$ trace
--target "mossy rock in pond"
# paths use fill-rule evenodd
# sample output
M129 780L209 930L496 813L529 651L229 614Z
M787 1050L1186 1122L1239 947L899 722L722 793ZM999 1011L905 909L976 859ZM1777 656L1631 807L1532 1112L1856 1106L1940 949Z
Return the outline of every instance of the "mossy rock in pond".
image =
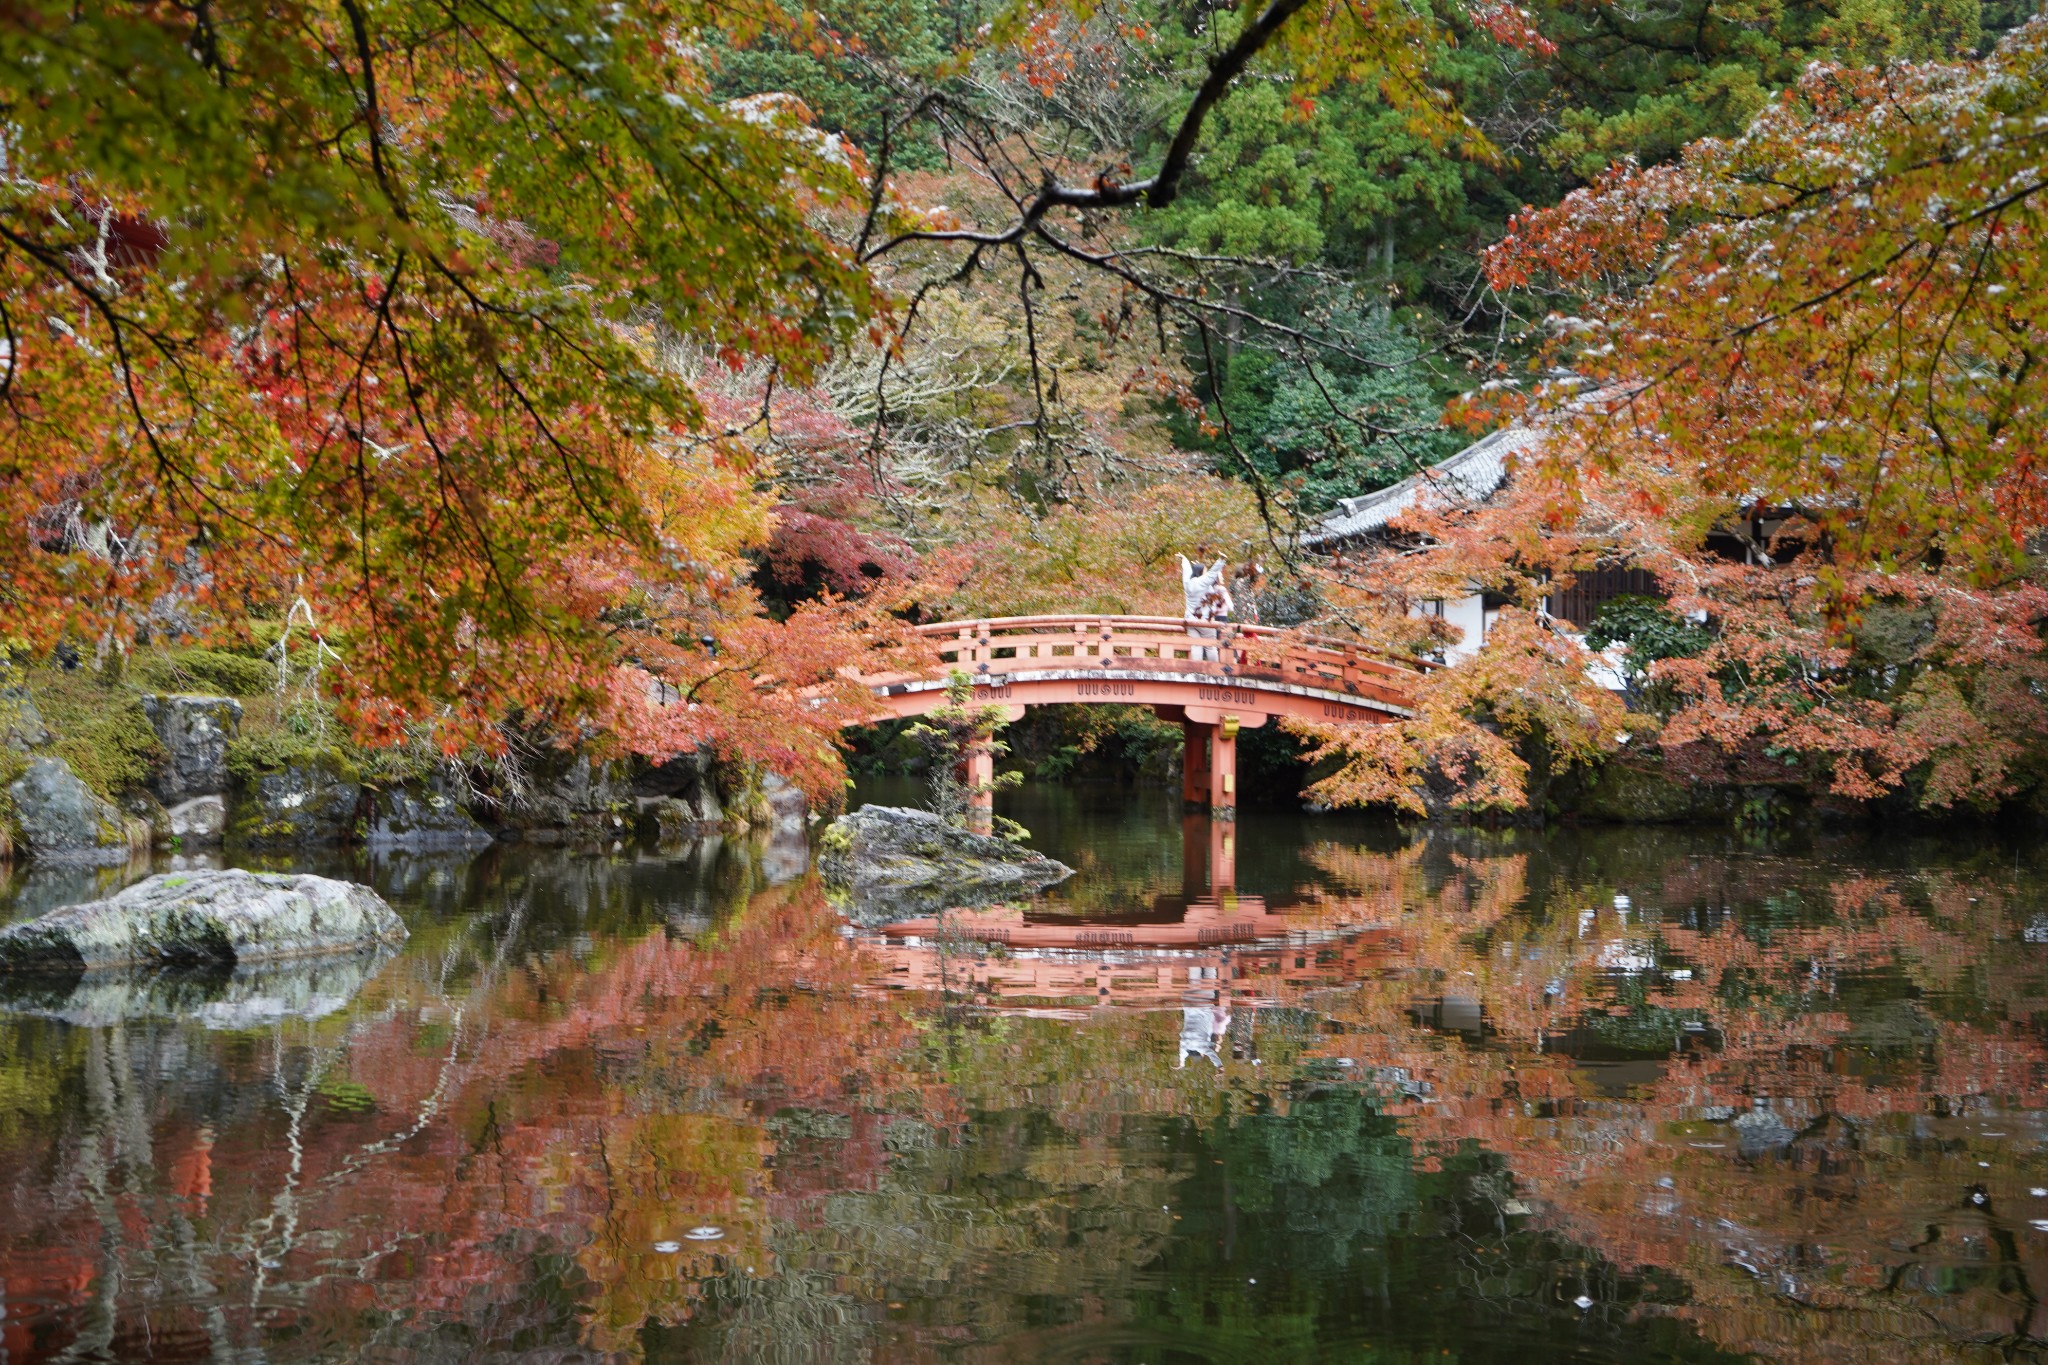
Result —
M955 827L927 811L869 805L835 820L820 839L820 871L854 918L864 923L878 923L925 914L949 907L982 904L1032 891L1071 876L1072 869L1021 844Z
M0 972L76 972L128 966L231 965L290 959L399 944L408 937L404 924L385 902L366 886L308 875L260 874L233 869L155 875L103 900L68 906L0 931Z

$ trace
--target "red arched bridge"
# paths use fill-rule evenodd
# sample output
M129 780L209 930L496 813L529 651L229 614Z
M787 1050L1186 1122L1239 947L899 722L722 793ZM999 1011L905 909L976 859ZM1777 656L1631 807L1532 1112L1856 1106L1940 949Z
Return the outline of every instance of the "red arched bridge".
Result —
M972 679L974 705L1004 705L1015 720L1030 706L1075 704L1149 705L1160 716L1183 724L1185 798L1226 820L1236 813L1236 736L1277 716L1324 721L1383 723L1406 717L1424 665L1397 661L1356 644L1289 629L1165 617L1075 615L1018 617L937 623L917 628L937 652L937 664L928 672L862 676L890 716L910 718L946 705L950 675L958 670ZM986 829L991 817L992 754L981 748L966 755L966 778L975 800L974 825Z

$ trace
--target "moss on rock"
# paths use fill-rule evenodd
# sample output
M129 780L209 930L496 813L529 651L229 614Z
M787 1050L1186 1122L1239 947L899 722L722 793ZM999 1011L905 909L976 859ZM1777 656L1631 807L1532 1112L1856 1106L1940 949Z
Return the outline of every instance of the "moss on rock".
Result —
M233 783L226 842L248 848L284 848L310 844L352 842L361 835L360 818L363 792L360 769L340 746L285 745L271 742L275 735L230 745L229 769Z
M158 737L136 694L122 685L107 686L86 671L54 669L32 670L28 690L53 738L49 747L68 764L74 774L101 798L111 800L132 789L143 787L165 755Z
M168 692L200 692L241 698L268 695L278 687L278 668L265 660L217 649L187 648L148 653L135 659L129 674L141 687Z
M128 817L85 784L61 757L41 756L32 759L8 790L15 817L30 853L39 859L103 864L125 862L138 850L148 850L148 826Z

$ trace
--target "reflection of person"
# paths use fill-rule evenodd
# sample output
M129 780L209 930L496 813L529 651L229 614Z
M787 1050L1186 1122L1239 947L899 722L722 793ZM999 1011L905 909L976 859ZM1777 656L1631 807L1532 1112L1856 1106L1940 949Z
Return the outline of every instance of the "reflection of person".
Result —
M1230 1027L1231 1015L1228 1003L1218 997L1207 1004L1184 1004L1178 1056L1176 1069L1184 1067L1191 1056L1205 1057L1220 1070L1223 1064L1220 1054L1221 1044Z

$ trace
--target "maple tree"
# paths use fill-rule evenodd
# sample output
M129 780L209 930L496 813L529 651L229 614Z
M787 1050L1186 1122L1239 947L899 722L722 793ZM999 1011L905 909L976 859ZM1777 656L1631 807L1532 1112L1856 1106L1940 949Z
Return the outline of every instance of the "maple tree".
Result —
M773 102L721 105L675 34L702 23L797 32L801 18L773 9L522 5L508 11L348 2L301 13L258 3L188 10L21 7L0 28L10 129L0 209L0 316L7 340L0 450L9 534L0 543L9 625L41 649L69 630L119 648L167 598L219 623L306 602L343 661L330 674L351 719L373 737L424 728L445 748L480 739L508 712L621 737L636 748L759 738L735 708L774 705L732 678L740 661L788 681L828 683L859 643L851 630L771 630L756 614L741 552L767 538L771 514L741 449L703 438L704 410L665 356L677 337L804 374L853 333L876 300L868 277L809 222L816 205L854 187L851 158ZM713 706L653 707L649 696L678 694Z
M1591 764L1613 751L1627 731L1628 719L1620 701L1586 676L1590 653L1573 638L1548 629L1528 612L1503 613L1490 633L1485 649L1454 667L1436 669L1415 686L1411 716L1392 724L1350 725L1288 720L1286 728L1311 740L1307 761L1332 765L1307 788L1306 795L1331 806L1384 806L1415 815L1430 815L1432 794L1446 807L1474 812L1522 810L1528 802L1529 750L1538 746L1556 769Z
M1694 143L1680 163L1643 169L1623 165L1554 208L1526 213L1489 258L1497 288L1552 282L1595 291L1582 313L1556 319L1553 359L1617 395L1583 414L1592 439L1562 447L1552 465L1584 455L1598 472L1639 469L1641 509L1700 533L1735 509L1790 509L1823 577L1863 570L1943 570L1975 584L2000 584L2025 570L2028 536L2044 522L2048 489L2027 437L2041 416L2038 236L2042 213L2036 113L2048 104L2048 30L2029 24L1980 64L1812 69L1736 138Z
M1402 549L1337 567L1332 592L1398 604L1484 588L1520 619L1577 576L1620 564L1652 571L1669 599L1666 617L1592 625L1599 641L1641 645L1633 735L1662 749L1677 780L1764 783L1864 803L1903 789L1927 808L1993 808L2041 784L2048 597L2037 560L2048 495L2031 432L2042 419L2039 113L2048 103L2048 29L2034 23L2007 37L1985 61L1861 69L1817 64L1735 138L1695 142L1675 164L1620 167L1552 208L1528 210L1488 258L1493 285L1550 303L1541 379L1526 390L1503 382L1476 405L1517 411L1541 431L1496 504L1476 509L1436 495L1402 520ZM1518 681L1564 706L1578 682L1521 667Z
M1680 611L1702 612L1715 627L1704 649L1656 663L1650 672L1679 702L1663 736L1667 748L1702 739L1729 751L1750 744L1817 765L1827 790L1869 799L1913 777L1927 805L1993 804L2034 781L2048 605L2033 557L2048 497L2031 434L2042 414L2039 235L2043 221L2036 116L2048 103L2048 30L2035 23L2009 36L1981 65L1933 64L1862 70L1817 66L1734 140L1696 143L1678 165L1617 171L1553 209L1528 213L1490 261L1497 285L1593 286L1600 291L1560 331L1554 356L1614 396L1582 408L1531 475L1582 540L1656 569ZM1746 538L1742 564L1703 552L1709 534Z
M941 308L919 271L970 279L981 264L1015 257L1034 447L1058 466L1043 362L1042 255L1190 320L1207 305L1149 277L1084 221L1090 211L1171 204L1214 111L1255 64L1287 73L1306 94L1337 80L1378 80L1419 126L1466 137L1454 114L1416 81L1415 40L1432 22L1397 5L1311 7L1289 0L1227 16L1223 45L1186 94L1149 177L1114 169L1129 149L1096 144L1062 153L961 99L934 95L905 117L981 167L1015 222L983 231L905 191L903 126L868 109L833 117L880 141L870 158L784 93L732 93L753 58L780 52L855 70L865 49L828 16L776 6L530 4L480 11L438 0L344 0L303 12L252 0L223 7L84 11L30 4L0 24L9 133L0 203L0 397L4 602L11 630L37 652L78 636L105 652L194 625L225 634L299 606L339 660L322 678L361 735L491 748L505 718L656 755L698 743L788 769L815 792L830 785L833 735L860 707L841 670L893 635L910 559L856 523L860 503L894 498L905 485L868 452L869 479L833 504L814 495L860 459L848 371L872 370L877 422L901 407L891 379L918 322ZM941 61L928 36L897 40L911 71L942 85L989 51L1022 51L1021 87L1052 96L1072 67L1057 53L1064 9L1008 11ZM716 371L742 374L761 396L761 422L739 415ZM1043 176L1027 191L997 146L1014 136ZM764 555L786 594L769 614L751 577ZM813 394L810 446L778 407ZM1482 6L1480 22L1519 34L1514 10Z

